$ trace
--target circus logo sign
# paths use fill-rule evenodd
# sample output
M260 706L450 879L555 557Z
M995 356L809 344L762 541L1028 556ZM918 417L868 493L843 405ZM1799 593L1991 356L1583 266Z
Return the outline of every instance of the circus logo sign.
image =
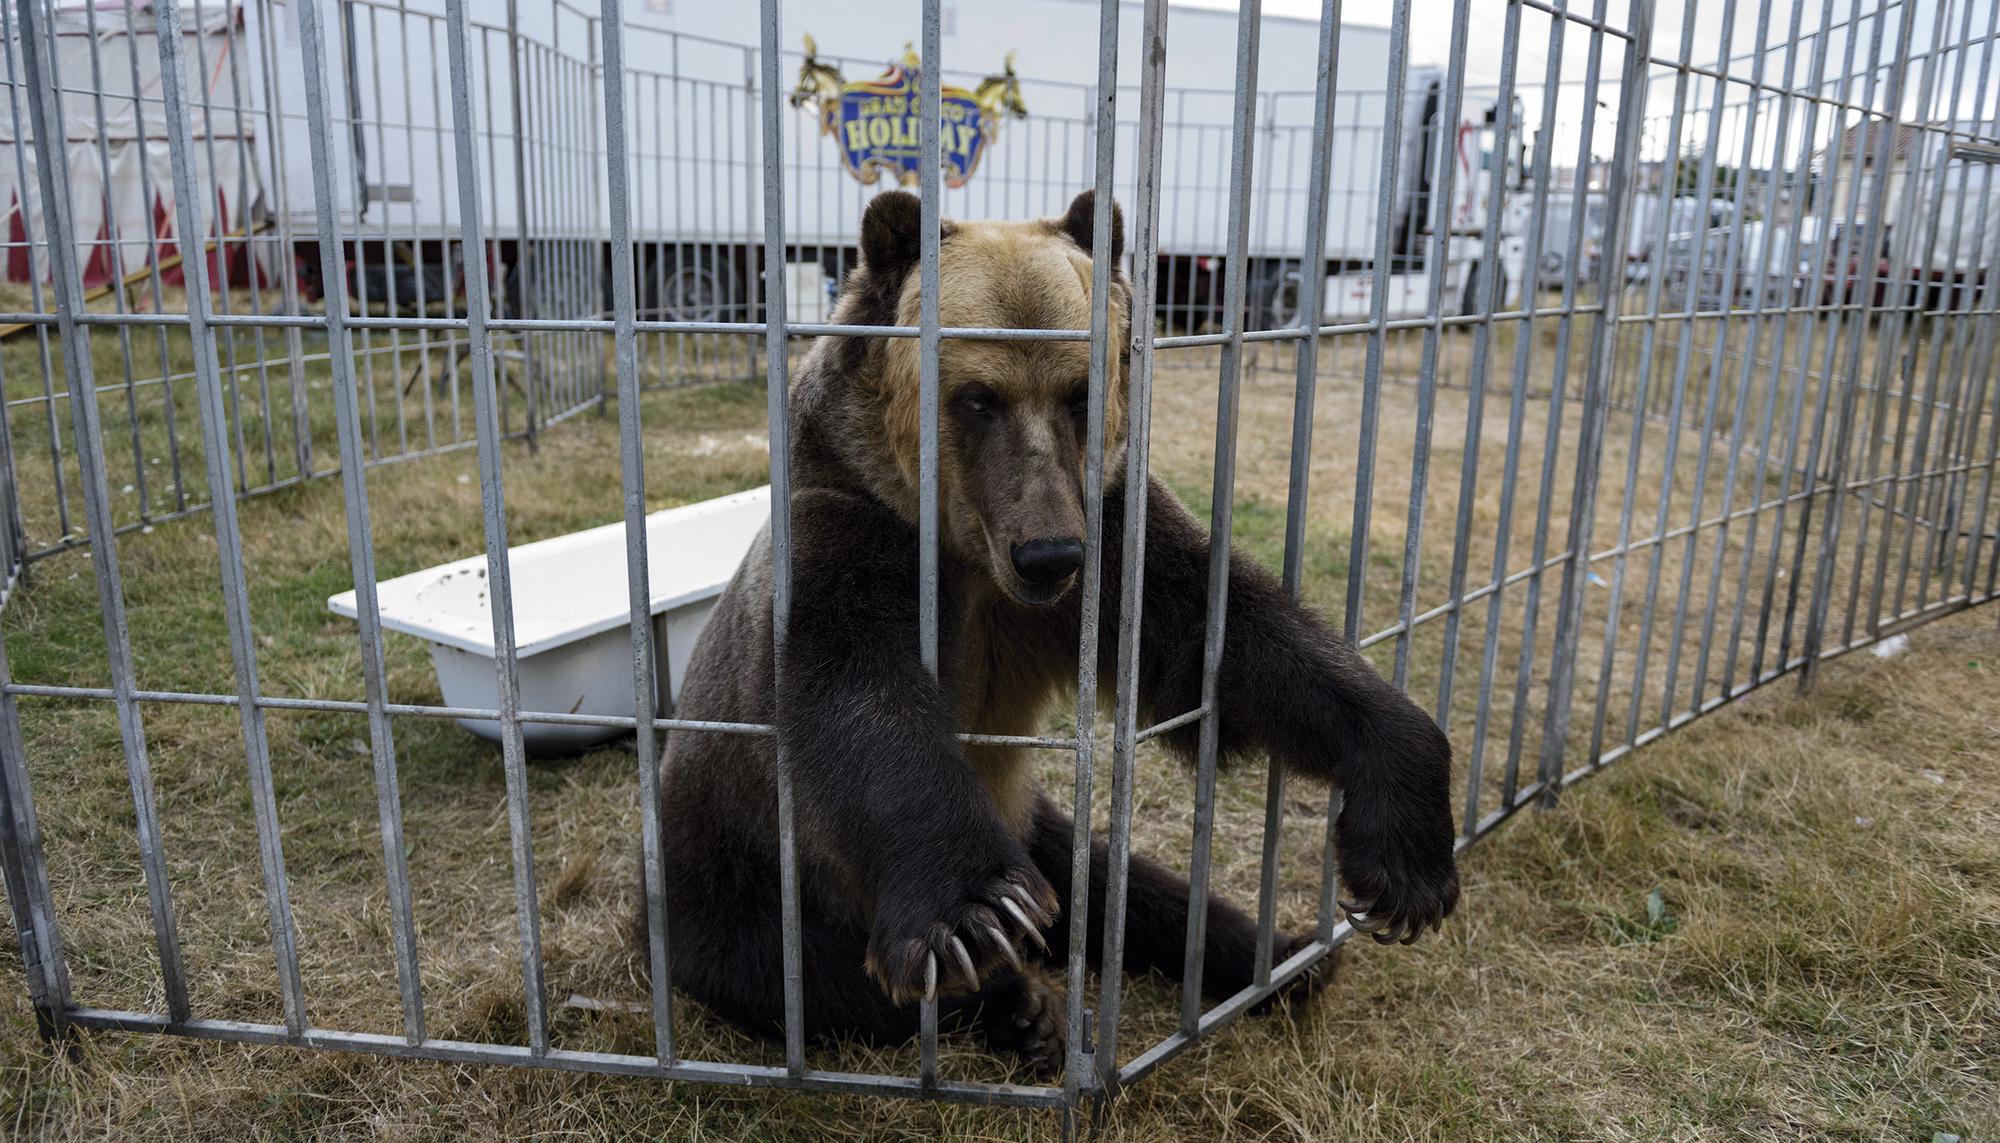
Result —
M920 61L907 45L902 58L877 79L847 83L836 67L818 61L814 39L805 36L806 57L791 102L794 107L815 104L823 135L831 137L848 171L863 184L875 184L885 171L903 185L916 185L920 173L919 94ZM972 92L949 84L941 87L939 152L946 185L956 188L967 184L997 134L1003 117L1023 118L1027 114L1010 52L1002 73L985 78Z

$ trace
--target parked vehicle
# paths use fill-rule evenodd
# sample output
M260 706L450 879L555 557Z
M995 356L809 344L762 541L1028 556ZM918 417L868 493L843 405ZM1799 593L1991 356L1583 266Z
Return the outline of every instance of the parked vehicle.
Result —
M1705 241L1708 235L1727 228L1735 216L1735 206L1726 198L1703 199L1685 194L1668 198L1655 194L1639 194L1631 200L1626 243L1626 284L1639 285L1649 281L1657 266L1686 266L1696 245Z
M1570 241L1577 208L1577 188L1570 186L1551 186L1545 197L1541 246L1537 260L1539 284L1544 291L1559 288L1567 275L1571 261L1576 260L1578 281L1589 281L1596 273L1608 217L1606 197L1601 191L1584 191L1582 243L1572 248ZM1537 201L1533 188L1525 188L1508 200L1505 235L1525 239ZM1519 257L1526 258L1525 246Z

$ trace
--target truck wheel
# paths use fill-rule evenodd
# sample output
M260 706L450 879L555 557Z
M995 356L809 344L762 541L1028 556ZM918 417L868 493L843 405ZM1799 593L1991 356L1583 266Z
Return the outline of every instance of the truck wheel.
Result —
M1481 284L1483 276L1488 271L1489 261L1484 260L1473 263L1468 272L1462 294L1460 314L1467 315L1481 313ZM1495 263L1491 267L1495 275L1493 298L1493 306L1496 312L1505 308L1508 280L1504 268Z
M513 258L506 267L502 288L501 304L508 317L570 319L593 317L598 303L592 295L593 283L589 268L580 269L554 251L539 249L531 242L524 255Z
M1301 269L1295 264L1279 263L1266 268L1252 284L1249 301L1249 328L1254 330L1287 328L1297 325L1300 315Z
M742 301L733 264L726 251L700 247L677 247L663 254L666 261L663 278L652 284L657 296L654 307L663 320L713 322L745 319L738 308Z

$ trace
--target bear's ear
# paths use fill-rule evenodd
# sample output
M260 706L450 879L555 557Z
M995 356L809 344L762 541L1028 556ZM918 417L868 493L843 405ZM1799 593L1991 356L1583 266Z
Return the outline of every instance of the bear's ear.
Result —
M1094 252L1094 190L1086 190L1075 198L1058 224L1060 230L1080 246L1087 255ZM1115 199L1111 206L1111 225L1110 248L1113 262L1121 260L1124 250L1124 228L1122 211Z
M880 194L870 202L864 212L861 229L861 250L863 262L873 274L884 280L898 280L921 257L921 202L917 195L898 190ZM940 219L940 241L949 238L955 229L949 221Z

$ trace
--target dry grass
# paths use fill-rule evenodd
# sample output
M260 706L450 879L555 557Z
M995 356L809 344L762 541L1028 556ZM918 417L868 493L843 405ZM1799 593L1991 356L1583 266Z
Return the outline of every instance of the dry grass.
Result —
M1777 687L1669 739L1471 851L1466 904L1443 938L1405 951L1356 950L1342 984L1312 1008L1233 1028L1127 1094L1110 1121L1114 1138L1907 1137L2000 1131L2000 796L1991 767L2000 750L2000 638L1978 613L1917 631L1911 655L1837 661L1807 697ZM1037 1137L1054 1130L1050 1116L351 1057L130 1036L88 1036L80 1067L37 1045L12 950L0 964L0 1122L25 1137ZM522 1034L501 776L494 750L441 721L396 720L431 1030L440 1036L518 1040ZM345 715L272 713L273 755L312 1019L323 1026L393 1033L398 1014L363 725ZM236 718L228 709L155 705L145 714L195 1007L201 1015L271 1021L277 1014ZM78 998L104 1007L161 1007L115 724L106 705L22 700L29 755ZM644 995L621 935L629 905L638 759L616 746L534 769L531 781L550 993L630 1002ZM352 628L322 608L347 579L339 487L326 480L245 502L243 518L266 690L347 699L361 692ZM141 687L228 689L210 530L197 518L121 542ZM764 479L762 390L726 384L647 398L649 484L655 506L706 497ZM615 423L588 415L507 456L513 538L533 540L617 516ZM378 468L369 478L383 576L477 550L479 511L470 455ZM74 553L44 561L1 618L17 679L102 686L102 643L88 558ZM1337 610L1346 573L1358 392L1330 383L1318 401L1306 594ZM1237 538L1268 561L1281 553L1292 389L1283 371L1254 375L1243 390ZM1364 627L1392 622L1407 517L1414 392L1386 388ZM1155 471L1205 510L1213 442L1214 376L1192 366L1163 373L1156 412ZM1444 599L1467 416L1463 389L1439 395L1417 609ZM1226 777L1218 794L1217 885L1239 899L1254 891L1264 780L1254 768ZM1172 862L1188 857L1188 781L1174 766L1146 753L1136 797L1136 845ZM1298 787L1289 791L1279 915L1292 927L1311 921L1324 795ZM1632 438L1644 446L1634 509L1648 525L1663 492L1686 504L1696 441L1686 433L1674 484L1659 480L1665 429L1614 418L1606 471L1619 471ZM1488 397L1471 527L1473 582L1490 574L1507 413L1505 394ZM554 1034L562 1047L647 1051L644 1017L562 1008ZM1547 408L1545 383L1530 406L1510 568L1526 561ZM682 1003L684 1051L706 1058L779 1060ZM1123 1044L1134 1051L1171 1027L1178 996L1155 981L1135 984ZM1503 617L1488 782L1500 765L1521 625L1513 602ZM1484 634L1481 608L1455 664L1454 735L1465 753ZM436 701L423 648L398 638L389 647L391 690L400 701ZM1433 624L1408 649L1412 692L1434 696L1444 658ZM815 1051L818 1066L914 1070L914 1052ZM959 1040L944 1050L946 1075L1001 1079L1005 1066ZM1575 407L1559 416L1557 503L1566 502ZM1529 768L1539 733L1539 676L1524 701ZM1613 657L1614 703L1629 692L1634 663ZM1392 369L1412 364L1415 339L1392 345ZM1360 364L1351 342L1331 364L1336 375ZM1592 642L1579 692L1597 681Z

